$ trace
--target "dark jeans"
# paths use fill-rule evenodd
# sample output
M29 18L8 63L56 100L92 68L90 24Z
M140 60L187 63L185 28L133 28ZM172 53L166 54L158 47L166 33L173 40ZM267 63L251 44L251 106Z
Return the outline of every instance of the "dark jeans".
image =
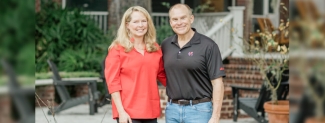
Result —
M132 123L157 123L157 118L153 119L132 119ZM119 123L119 119L117 117L116 121L117 119L117 123Z

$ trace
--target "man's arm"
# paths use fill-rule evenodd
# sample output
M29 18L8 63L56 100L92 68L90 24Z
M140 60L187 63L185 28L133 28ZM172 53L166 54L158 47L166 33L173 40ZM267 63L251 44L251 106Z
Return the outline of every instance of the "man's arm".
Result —
M220 77L211 81L212 82L213 90L213 96L212 100L213 104L213 111L212 116L209 122L210 123L219 123L220 116L221 112L222 103L223 103L224 90L224 86L222 77Z

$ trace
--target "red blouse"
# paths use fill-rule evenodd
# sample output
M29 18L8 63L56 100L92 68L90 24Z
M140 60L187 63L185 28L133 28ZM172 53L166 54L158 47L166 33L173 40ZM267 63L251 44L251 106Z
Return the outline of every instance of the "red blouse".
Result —
M120 46L110 49L107 57L105 63L105 76L108 88L110 94L114 92L120 91L122 104L125 110L131 118L138 119L142 119L147 118L147 119L159 117L161 112L160 103L160 99L158 90L157 79L166 87L166 77L163 65L162 54L161 48L156 52L149 53L146 50L143 56L133 48L129 53L124 52L124 47ZM118 113L114 101L112 101L113 118L119 118Z

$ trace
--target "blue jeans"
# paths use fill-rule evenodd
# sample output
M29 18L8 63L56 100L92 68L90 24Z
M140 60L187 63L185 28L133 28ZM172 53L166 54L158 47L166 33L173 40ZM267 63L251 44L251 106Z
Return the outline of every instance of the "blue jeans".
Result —
M212 115L212 109L213 111L212 102L206 102L193 105L181 105L174 103L168 102L166 108L165 113L166 119L166 123L208 123Z

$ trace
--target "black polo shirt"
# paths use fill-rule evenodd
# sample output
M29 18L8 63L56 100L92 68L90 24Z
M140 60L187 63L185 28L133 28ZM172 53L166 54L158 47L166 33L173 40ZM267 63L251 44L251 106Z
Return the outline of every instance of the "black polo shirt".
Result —
M165 69L167 78L167 89L166 91L169 98L174 99L189 99L187 100L196 99L200 99L206 97L212 98L212 89L213 91L211 80L221 77L225 77L225 73L223 67L221 55L217 44L213 40L206 36L199 33L193 28L191 29L195 31L194 35L190 41L181 48L179 47L178 42L178 38L176 34L164 40L161 46L162 47L164 64Z

